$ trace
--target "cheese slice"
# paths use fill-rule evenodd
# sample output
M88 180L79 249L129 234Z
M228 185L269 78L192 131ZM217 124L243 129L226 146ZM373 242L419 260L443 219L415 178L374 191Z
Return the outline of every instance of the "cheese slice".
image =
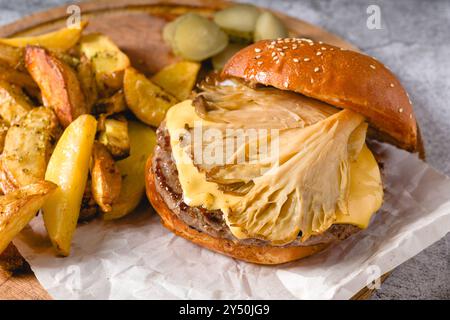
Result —
M234 195L221 191L216 183L207 180L204 172L200 172L194 164L192 159L186 151L180 144L180 136L186 133L186 126L192 128L196 122L206 126L213 125L201 119L196 113L191 100L187 100L172 107L168 112L166 118L166 126L171 138L172 153L176 164L183 193L184 201L191 206L201 206L209 210L215 210L220 209L224 214L226 220L231 207L243 200L242 196ZM373 155L366 145L364 145L356 160L350 163L350 182L348 200L348 213L336 212L335 224L351 224L363 228L367 227L373 214L381 207L383 196L383 191L379 167ZM231 231L238 238L245 238L249 237L246 233L228 223Z

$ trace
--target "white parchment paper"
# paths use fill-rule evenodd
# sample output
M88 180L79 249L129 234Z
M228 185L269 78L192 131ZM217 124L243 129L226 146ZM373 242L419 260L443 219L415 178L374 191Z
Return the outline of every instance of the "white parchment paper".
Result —
M259 266L239 261L208 251L172 234L160 225L157 215L144 205L129 217L113 222L95 221L79 227L74 238L71 256L63 259L55 257L39 216L30 225L13 243L30 264L38 280L53 297L59 299L295 299L348 299L378 276L391 270L438 240L450 231L450 179L419 160L415 156L386 145L377 145L384 159L386 192L384 205L372 222L369 228L338 244L331 249L309 258L280 266Z

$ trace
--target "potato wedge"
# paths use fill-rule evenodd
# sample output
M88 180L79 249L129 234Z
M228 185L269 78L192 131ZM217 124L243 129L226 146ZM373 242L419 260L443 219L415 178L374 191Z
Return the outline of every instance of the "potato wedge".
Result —
M31 109L16 125L10 127L6 135L4 148L0 163L0 176L0 186L5 194L11 192L17 188L43 180L47 166L48 160L53 149L53 145L59 133L59 128L57 119L52 109L42 107Z
M162 89L136 70L132 68L127 68L124 77L124 91L127 104L130 110L135 114L138 119L147 124L152 126L157 127L164 118L167 111L170 107L177 103L177 99Z
M145 164L147 159L153 151L156 144L156 135L153 129L141 123L134 121L129 121L129 132L131 144L130 156L116 163L122 176L122 185L119 198L113 202L112 211L104 213L103 217L106 221L120 218L132 212L139 204L144 194L145 186L144 174Z
M56 251L58 255L67 256L70 252L71 242L77 223L79 216L81 204L88 176L89 166L93 143L95 137L97 124L95 118L90 115L81 115L66 128L58 142L48 164L45 179L56 183L59 187L56 192L52 194L46 203L43 207L43 215L45 224L47 231Z
M34 184L28 185L16 190L9 194L0 196L0 253L2 253L17 234L28 224L52 193L56 190L57 186L53 183L46 181L41 181Z
M85 189L84 191L81 204L80 213L78 219L78 223L88 222L96 217L97 217L99 210L98 211L99 208L93 196L91 186L92 185L90 176L88 178Z
M25 52L25 61L27 69L41 90L44 103L44 105L54 108L56 114L61 124L66 127L79 116L83 114L89 113L79 81L74 70L43 48L40 47L28 46Z
M94 105L98 98L98 91L95 76L94 70L90 60L84 55L82 55L76 69L81 88L84 94L87 108L88 110L92 110Z
M11 38L0 38L0 43L16 47L25 47L28 45L41 46L50 50L55 51L66 51L71 48L74 47L80 38L83 30L86 26L88 22L84 21L80 23L80 28L63 28L56 31L40 35L35 36L31 36Z
M127 107L123 90L116 91L116 93L109 97L98 100L94 107L93 113L98 114L104 114L107 116L117 113L123 112L127 110Z
M103 144L107 148L111 154L115 159L122 159L128 157L130 153L130 142L128 128L128 121L124 118L106 118L103 122L103 127L98 137L99 142Z
M23 88L29 93L36 97L36 96L40 95L39 89L37 85L29 74L15 69L11 67L5 66L0 64L0 81L8 82L9 83Z
M175 63L165 67L156 74L151 79L154 83L181 101L186 100L189 96L196 82L197 76L201 66L200 63L188 61L180 61L182 62Z
M121 182L122 178L119 170L114 160L106 147L102 144L98 142L95 142L93 147L92 154L91 166L90 170L92 182L91 188L94 199L104 213L111 211L111 204L119 197L121 188Z
M98 84L101 91L105 91L108 88L115 90L122 88L124 70L130 66L130 61L127 55L122 52L114 43L111 39L104 35L95 33L86 35L81 38L79 48L81 53L90 59L94 68Z
M0 80L0 117L4 120L9 124L13 124L18 121L33 108L31 102L22 91L20 87L16 86Z
M23 48L19 48L11 46L6 44L0 43L0 62L9 66L15 69L23 68L24 66L24 53Z
M9 126L7 122L3 120L0 120L0 155L3 151L6 137L7 132L9 128Z

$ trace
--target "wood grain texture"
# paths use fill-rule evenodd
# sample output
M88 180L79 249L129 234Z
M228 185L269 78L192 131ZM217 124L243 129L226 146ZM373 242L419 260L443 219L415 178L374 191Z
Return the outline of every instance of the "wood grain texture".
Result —
M86 32L100 32L109 36L130 58L135 67L146 74L152 74L164 66L177 60L170 51L169 47L162 42L161 30L166 22L188 11L195 11L208 17L216 10L229 6L231 2L212 0L99 0L80 3L82 19L87 19L89 23ZM0 257L0 299L51 299L50 295L44 290L35 277L27 264L14 247L11 245ZM66 6L62 6L25 17L18 21L0 28L0 37L9 37L39 34L54 30L65 26L67 17ZM305 37L353 50L358 50L354 46L335 35L321 28L283 14L275 12L285 23L292 36L298 36ZM365 288L356 295L357 299L370 297L371 291Z

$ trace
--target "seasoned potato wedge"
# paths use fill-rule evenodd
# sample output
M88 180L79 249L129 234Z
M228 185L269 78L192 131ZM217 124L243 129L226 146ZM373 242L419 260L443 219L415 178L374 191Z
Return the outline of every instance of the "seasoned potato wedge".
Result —
M13 124L19 120L33 108L33 107L29 99L27 98L19 87L0 80L0 117L4 120L9 124Z
M182 101L188 98L196 82L197 75L201 67L200 63L187 61L182 61L177 63L172 64L164 68L151 78L154 83L169 93L174 96L179 100Z
M6 44L0 43L0 62L9 66L15 69L17 69L23 67L23 61L24 55L23 48L19 48L11 46Z
M52 194L46 203L43 207L43 215L46 228L50 238L56 250L59 255L67 256L70 252L71 242L77 223L79 216L81 204L88 176L89 166L93 143L95 137L97 124L95 118L90 115L81 115L66 128L58 142L50 158L45 175L45 179L56 183L59 187L56 192Z
M126 68L130 66L130 61L127 55L125 55L107 36L100 34L94 34L96 33L86 35L81 38L79 48L81 53L91 60L96 76L99 87L104 91L109 88L116 90L122 87L123 79L123 73Z
M98 206L93 196L91 186L92 185L90 176L88 178L85 189L83 195L81 204L80 213L78 219L78 223L88 222L96 217L97 217L99 210Z
M74 70L45 49L40 47L28 46L25 53L25 61L28 71L41 89L44 105L54 108L56 114L61 124L66 127L79 116L89 112L85 100L79 81Z
M133 68L127 68L124 77L124 91L127 104L130 110L135 114L138 119L147 124L157 127L164 118L167 111L170 107L177 103L177 99L162 89Z
M39 89L37 85L29 74L15 69L11 67L5 66L0 64L0 81L4 81L9 83L26 89L26 91L34 96L38 96L40 94Z
M144 193L145 185L144 174L145 164L148 157L152 153L156 143L156 136L154 130L144 124L130 120L129 125L129 132L131 144L130 156L116 163L122 176L122 185L119 198L113 203L111 212L105 212L103 216L105 220L118 219L132 212L137 206L141 200Z
M122 159L128 157L130 153L130 143L128 129L128 121L124 118L106 118L103 122L103 126L102 130L99 134L98 138L100 142L106 147L115 159Z
M31 36L11 38L0 38L0 43L16 47L25 47L28 45L41 46L54 51L65 51L75 46L81 36L82 31L88 23L84 21L80 24L80 28L63 28L56 31L40 35L35 36Z
M2 253L13 239L29 222L36 214L51 194L56 190L57 186L53 183L46 181L39 181L39 182L25 186L10 193L9 194L0 196L0 253Z
M117 113L123 112L127 110L124 93L122 89L116 92L116 93L109 97L98 100L94 107L93 113L98 114L104 114L107 116Z
M95 141L92 152L91 168L90 170L92 182L91 188L94 199L104 213L111 211L111 204L119 197L121 188L121 180L122 180L120 172L114 160L106 147L102 144Z
M9 127L8 123L3 120L0 120L0 155L3 151L6 137L7 132L9 128Z
M98 91L95 76L94 70L91 61L84 55L82 55L76 69L81 88L84 94L87 108L87 109L91 111L98 98Z
M28 112L17 124L10 127L6 135L4 148L1 160L1 171L0 186L4 193L8 193L15 189L44 179L47 163L53 148L53 144L59 132L58 121L52 109L42 107L35 108Z

